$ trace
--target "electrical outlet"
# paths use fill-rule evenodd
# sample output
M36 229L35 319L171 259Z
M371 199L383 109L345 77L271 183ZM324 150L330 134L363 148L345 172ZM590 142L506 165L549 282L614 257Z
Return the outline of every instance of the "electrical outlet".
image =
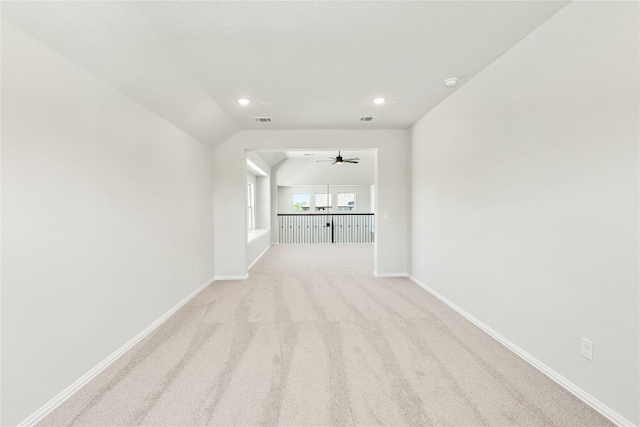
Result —
M585 338L581 338L581 355L587 359L592 361L592 355L593 345L592 341L589 340Z
M388 220L389 218L389 214L388 212L384 212L383 214L383 218L384 220Z
M425 268L425 262L423 259L421 262L421 266L424 271Z

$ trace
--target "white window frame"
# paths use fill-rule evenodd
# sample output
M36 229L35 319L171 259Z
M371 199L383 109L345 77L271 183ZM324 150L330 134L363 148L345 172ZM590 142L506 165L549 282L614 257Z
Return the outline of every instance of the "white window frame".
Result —
M328 210L332 209L333 204L332 202L333 198L331 193L314 193L314 205L316 211L321 211Z
M337 193L338 205L338 211L356 211L356 192L350 192L348 193Z
M311 194L309 193L292 193L292 208L292 212L307 212L310 210L311 200ZM296 211L293 207L295 203L296 196L306 196L307 201L306 199L305 203L307 204L302 205L302 210L300 211Z

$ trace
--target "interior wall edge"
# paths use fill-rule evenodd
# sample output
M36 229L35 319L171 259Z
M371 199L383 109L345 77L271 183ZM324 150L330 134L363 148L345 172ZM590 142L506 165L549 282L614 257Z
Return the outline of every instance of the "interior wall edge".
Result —
M158 118L170 124L177 129L196 140L205 146L213 150L219 145L231 138L240 131L236 124L231 121L227 114L222 111L216 101L212 100L218 110L218 119L222 118L226 123L218 129L212 137L208 136L189 127L169 116L156 108L153 108L149 100L139 96L135 96L112 79L105 78L104 74L98 72L89 65L79 60L69 53L62 50L41 36L35 34L23 25L19 25L9 20L5 14L2 18L2 25L10 26L34 39L51 50L55 52L69 62L82 69L107 85L111 88Z
M262 251L253 262L249 265L248 270L250 270L262 257L273 245L273 243L270 243L267 247L267 248Z

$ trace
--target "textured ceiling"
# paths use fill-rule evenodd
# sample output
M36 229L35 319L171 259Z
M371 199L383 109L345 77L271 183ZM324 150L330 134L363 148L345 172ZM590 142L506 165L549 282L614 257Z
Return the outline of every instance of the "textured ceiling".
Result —
M565 5L564 1L516 1L332 2L303 1L299 2L262 1L198 2L167 1L159 2L14 2L2 1L2 17L37 38L141 104L205 143L215 146L241 129L358 129L407 128ZM453 89L444 87L443 80L449 77L459 77L459 85ZM363 123L358 118L369 115L380 116L375 122ZM254 116L272 117L272 123L255 123ZM371 102L378 95L389 101L379 107ZM253 101L244 108L235 101L243 96Z

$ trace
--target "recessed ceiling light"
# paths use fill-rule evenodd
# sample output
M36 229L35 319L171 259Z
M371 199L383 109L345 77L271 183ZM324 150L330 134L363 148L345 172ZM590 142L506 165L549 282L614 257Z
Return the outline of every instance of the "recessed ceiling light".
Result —
M238 99L237 102L242 105L247 105L251 102L250 101L249 99L241 98L242 99Z
M374 103L379 105L384 103L385 102L385 98L381 97L377 98L376 97L373 101Z
M444 81L445 86L449 87L453 87L456 86L458 79L456 78L449 78Z

